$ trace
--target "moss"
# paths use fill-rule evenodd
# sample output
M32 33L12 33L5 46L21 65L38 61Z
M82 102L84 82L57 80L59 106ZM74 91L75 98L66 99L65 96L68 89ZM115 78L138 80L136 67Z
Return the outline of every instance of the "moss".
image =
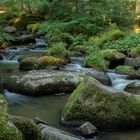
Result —
M55 43L52 45L53 46L49 48L47 54L50 55L57 57L62 57L63 58L67 57L68 51L67 53L66 46L63 42L57 42L59 43Z
M133 57L137 57L140 56L140 47L136 47L134 48L130 51L130 55Z
M15 127L10 125L9 123L8 125L7 114L7 104L3 96L4 95L0 95L0 140L22 140L22 135L17 131Z
M102 50L99 52L102 57L107 60L115 60L124 59L125 57L125 55L124 54L119 52L115 49L105 49L107 50Z
M125 92L119 93L118 92L103 85L96 81L92 78L85 78L80 84L77 88L72 94L69 98L63 110L63 116L66 121L70 121L74 120L81 121L91 121L96 127L103 128L112 128L110 129L120 128L120 129L129 127L140 126L140 115L139 117L140 111L140 97L138 96L134 96Z
M38 128L34 122L29 119L21 118L18 119L18 118L13 121L13 122L16 127L21 131L23 138L23 140L40 140L41 139L41 135L39 130L38 129Z
M101 55L97 54L91 54L85 57L85 63L86 67L91 67L101 71L106 71L108 68L108 64L109 64Z
M38 65L37 62L37 58L33 57L26 57L28 58L24 58L24 59L20 61L20 65L19 68L21 70L25 70L26 71L36 69Z
M38 66L39 70L41 67L41 69L46 67L47 66L52 66L50 65L55 66L57 66L64 63L64 59L63 58L59 58L51 56L45 56L41 57L37 59Z
M115 69L116 72L123 73L135 72L135 70L133 69L134 68L126 65L120 65L121 66L117 66Z

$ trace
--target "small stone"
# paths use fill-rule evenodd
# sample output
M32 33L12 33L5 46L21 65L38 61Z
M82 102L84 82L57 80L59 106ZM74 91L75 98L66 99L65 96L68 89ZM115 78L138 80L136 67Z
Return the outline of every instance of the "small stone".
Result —
M89 122L87 122L85 123L78 128L78 131L84 136L91 136L99 134L98 133L98 129L93 125Z

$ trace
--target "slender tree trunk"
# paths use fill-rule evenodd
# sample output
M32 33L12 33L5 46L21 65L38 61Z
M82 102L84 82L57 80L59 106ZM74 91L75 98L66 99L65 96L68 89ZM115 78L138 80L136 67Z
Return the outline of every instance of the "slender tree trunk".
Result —
M20 10L23 10L24 9L24 5L23 0L20 0Z
M133 28L135 33L140 33L140 0L136 0L136 6L135 10L136 8L135 13L135 19L133 20L135 20L134 24L134 28Z
M135 10L136 18L135 16L136 20L140 20L140 0L137 0L136 3L136 12Z

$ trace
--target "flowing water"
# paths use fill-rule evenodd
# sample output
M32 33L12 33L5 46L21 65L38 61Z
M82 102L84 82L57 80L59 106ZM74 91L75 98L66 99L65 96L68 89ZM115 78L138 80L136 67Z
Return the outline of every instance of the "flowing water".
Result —
M35 117L39 117L45 121L49 124L54 126L58 128L64 129L59 123L61 111L65 104L69 96L69 94L61 93L56 95L37 97L30 97L10 92L5 89L4 94L9 103L9 109L8 111L10 114L23 116L28 117L34 119ZM19 48L7 50L13 55L10 59L10 57L4 57L4 60L0 60L0 78L2 79L6 79L10 77L10 75L21 73L18 69L19 66L18 59L22 57L23 58L29 56L40 56L47 51L39 47L37 50L25 48L24 46L20 46ZM102 132L98 138L91 139L94 140L140 140L140 130L133 130L135 131L130 130L132 131L118 132ZM123 91L126 85L130 83L136 81L140 81L138 80L130 80L126 79L126 75L121 75L110 71L108 74L112 81L112 87L120 91ZM69 70L76 70L74 71L86 70L90 71L90 69L84 68L84 58L82 57L72 57L71 59L71 63L63 67L62 68L62 69Z

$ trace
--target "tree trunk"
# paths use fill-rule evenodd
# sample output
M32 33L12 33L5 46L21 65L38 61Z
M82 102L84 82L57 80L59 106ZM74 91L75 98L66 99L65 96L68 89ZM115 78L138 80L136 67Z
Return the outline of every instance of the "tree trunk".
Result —
M135 13L135 18L134 27L133 28L135 33L140 33L140 0L136 0L136 6L135 10L136 8Z

